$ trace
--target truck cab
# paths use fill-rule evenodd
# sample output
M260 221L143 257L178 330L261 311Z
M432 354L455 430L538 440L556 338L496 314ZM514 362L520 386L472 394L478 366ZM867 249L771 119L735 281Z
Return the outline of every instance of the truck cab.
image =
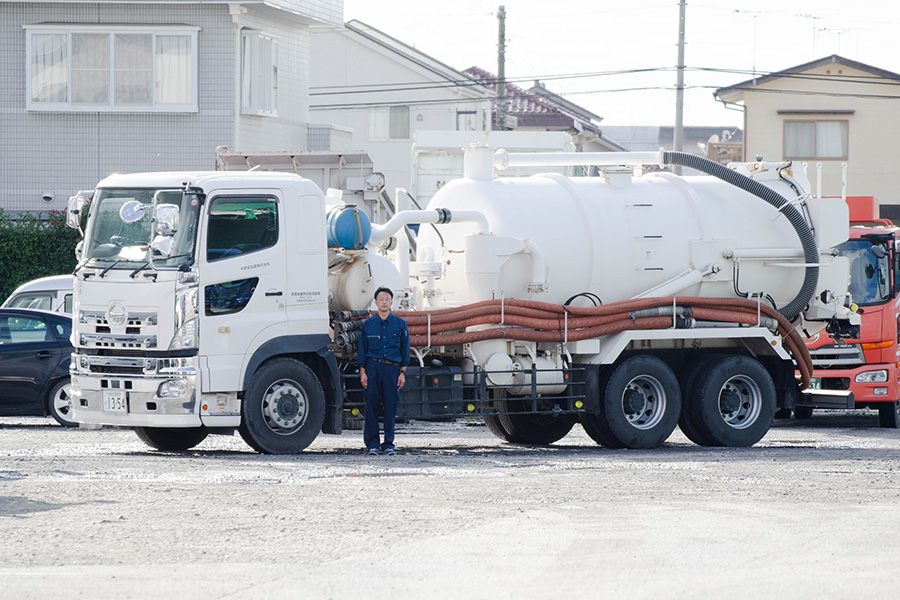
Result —
M878 202L873 196L847 197L851 221L849 239L835 249L850 261L849 295L861 316L859 336L835 340L823 333L806 340L814 366L810 388L795 409L795 417L808 417L814 408L869 408L878 409L881 427L900 428L900 392L898 362L898 338L900 334L900 264L898 260L898 228L891 221L879 218Z

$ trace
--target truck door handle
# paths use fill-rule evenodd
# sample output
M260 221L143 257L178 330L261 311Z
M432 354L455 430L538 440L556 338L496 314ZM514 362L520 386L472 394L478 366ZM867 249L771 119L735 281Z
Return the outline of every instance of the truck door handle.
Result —
M282 296L284 292L280 291L271 290L266 292L265 291L265 296L269 297L270 296Z
M35 357L41 360L47 359L52 357L53 353L50 351L40 351L35 354Z

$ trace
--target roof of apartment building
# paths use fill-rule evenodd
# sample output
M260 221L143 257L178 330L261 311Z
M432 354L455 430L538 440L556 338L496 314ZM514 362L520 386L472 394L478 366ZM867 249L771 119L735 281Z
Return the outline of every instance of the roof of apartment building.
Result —
M575 104L550 91L540 81L536 81L534 86L527 90L507 81L505 85L508 114L516 117L518 128L538 128L585 131L592 133L617 149L625 150L622 146L604 135L597 123L603 118ZM462 72L489 86L496 86L497 76L477 66L472 66Z

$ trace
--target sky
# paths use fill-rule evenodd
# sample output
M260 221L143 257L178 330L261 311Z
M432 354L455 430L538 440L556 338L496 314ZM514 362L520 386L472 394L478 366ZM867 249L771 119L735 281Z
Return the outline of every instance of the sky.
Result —
M506 78L526 89L538 78L547 88L601 116L603 125L674 125L679 6L678 0L560 0L554 3L535 0L454 0L450 3L425 0L344 0L344 21L356 19L374 27L459 70L475 65L497 73L498 9L502 3L506 13ZM754 74L778 71L834 54L900 74L900 0L755 0L751 2L688 0L685 17L684 125L742 126L741 112L726 108L712 97L714 89L750 80Z

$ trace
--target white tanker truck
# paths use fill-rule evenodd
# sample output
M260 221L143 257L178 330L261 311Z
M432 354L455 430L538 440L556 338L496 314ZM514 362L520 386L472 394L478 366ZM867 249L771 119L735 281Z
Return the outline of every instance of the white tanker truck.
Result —
M701 445L750 446L766 435L776 408L792 408L812 366L799 332L847 335L859 320L845 305L849 265L831 249L848 237L848 206L839 198L811 198L806 177L789 163L716 164L682 152L516 155L475 146L466 153L466 176L443 187L424 210L402 210L386 224L372 226L362 211L294 174L241 172L117 174L97 184L76 273L72 373L73 418L78 422L134 427L142 440L160 450L187 450L212 433L239 433L250 446L264 453L296 453L306 448L320 432L339 433L345 418L357 417L364 406L355 361L357 336L377 286L392 287L399 312L410 325L412 360L397 416L430 419L481 415L492 432L512 443L550 444L564 437L577 422L599 444L613 448L650 448L662 444L678 424L689 438ZM557 174L494 179L494 168L538 164L597 165L600 177L568 178ZM710 176L682 178L658 169L675 163L710 172ZM78 227L87 196L70 199L70 224ZM404 227L419 223L414 262Z

